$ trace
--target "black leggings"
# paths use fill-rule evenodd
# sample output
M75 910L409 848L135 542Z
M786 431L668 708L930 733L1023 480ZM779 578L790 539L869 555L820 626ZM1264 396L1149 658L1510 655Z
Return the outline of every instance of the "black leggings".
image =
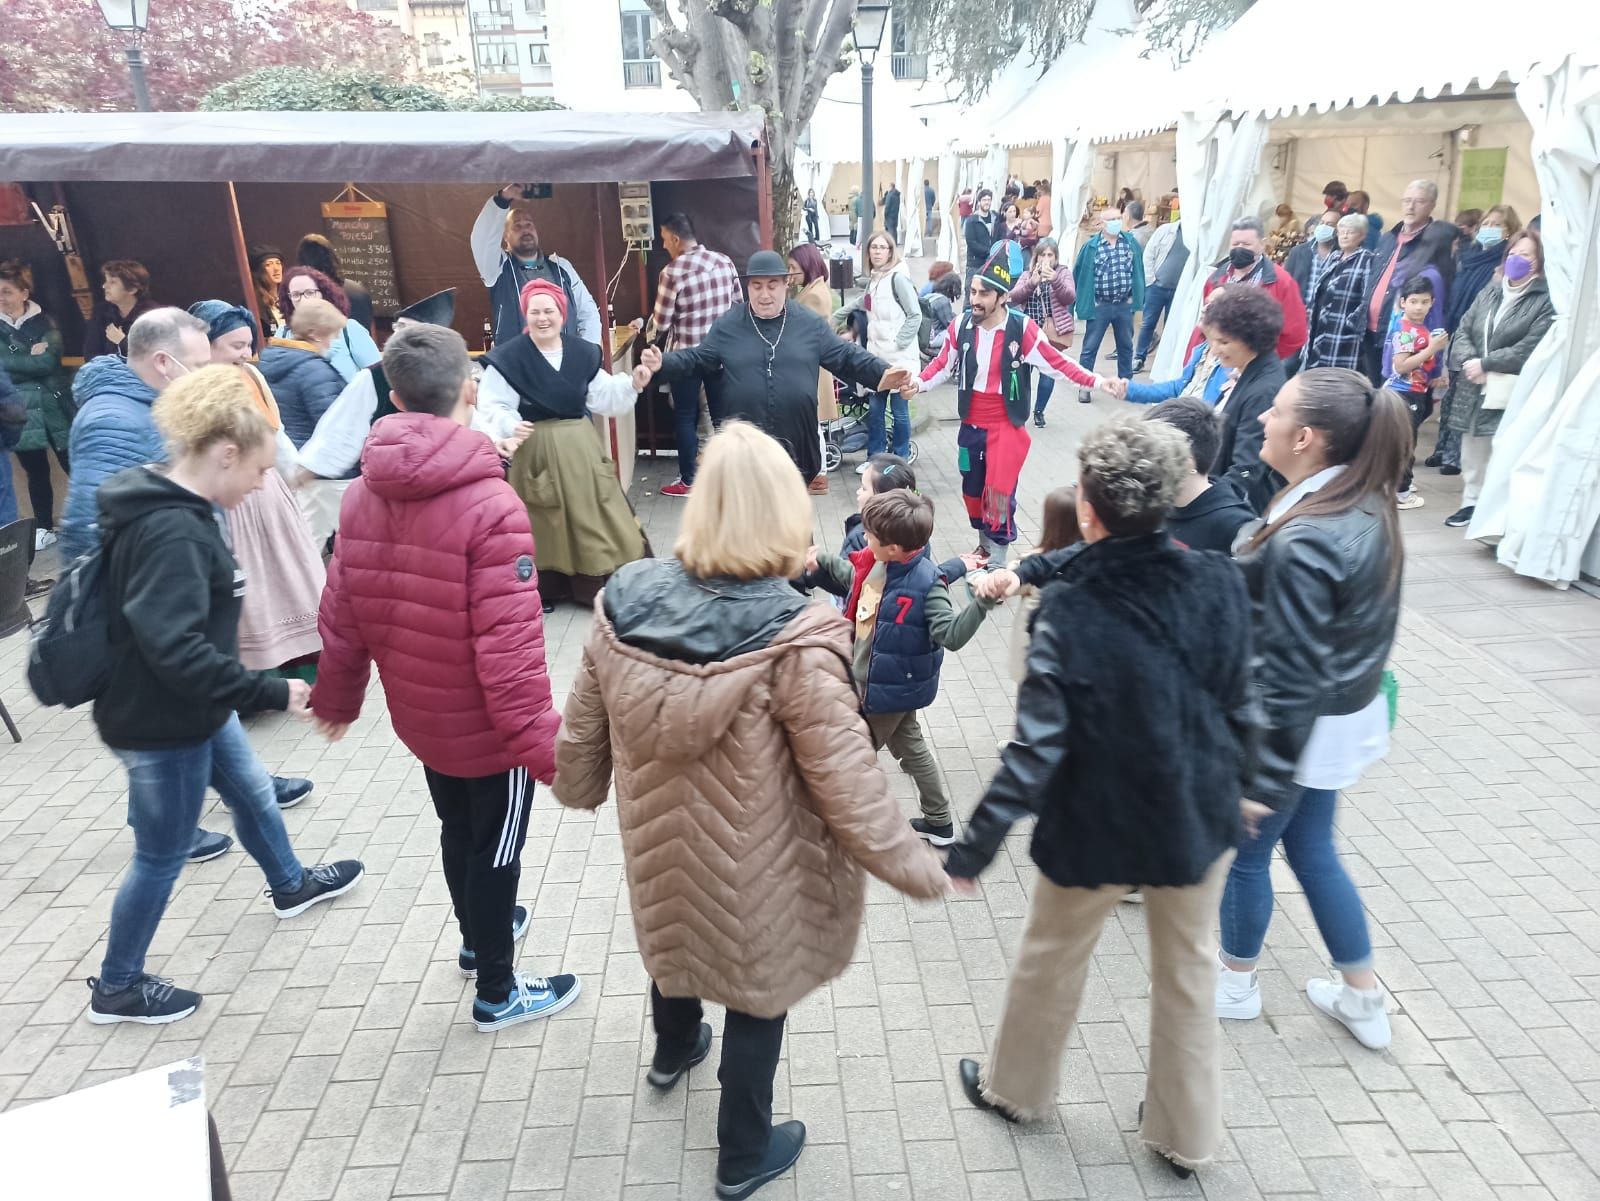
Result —
M54 494L48 455L44 448L31 450L17 450L15 453L27 477L29 497L38 528L44 530L55 529L54 512ZM61 449L53 449L64 473L70 473L67 451Z

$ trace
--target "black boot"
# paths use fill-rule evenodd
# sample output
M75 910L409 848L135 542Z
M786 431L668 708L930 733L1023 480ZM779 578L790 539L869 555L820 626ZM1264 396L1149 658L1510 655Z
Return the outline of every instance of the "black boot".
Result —
M1016 1124L1022 1120L1019 1116L1002 1106L997 1105L983 1098L979 1063L971 1059L961 1059L958 1068L960 1082L967 1098L975 1107L985 1110L991 1110L1007 1121Z
M773 1125L766 1152L761 1162L747 1178L728 1181L718 1171L715 1187L716 1195L728 1201L741 1201L756 1192L760 1187L788 1171L797 1161L803 1149L806 1137L806 1127L797 1119Z
M709 1023L702 1022L699 1027L696 1044L686 1057L665 1055L658 1044L647 1078L651 1085L664 1091L671 1089L690 1068L704 1061L708 1055L712 1044L713 1032Z

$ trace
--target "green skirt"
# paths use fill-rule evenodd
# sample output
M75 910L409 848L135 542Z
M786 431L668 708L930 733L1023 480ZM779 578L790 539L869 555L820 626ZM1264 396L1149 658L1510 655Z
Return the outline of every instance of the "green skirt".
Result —
M613 462L603 449L592 421L583 419L538 421L513 458L508 480L527 506L535 542L535 563L540 570L576 577L607 577L619 567L647 555L643 531L619 483Z

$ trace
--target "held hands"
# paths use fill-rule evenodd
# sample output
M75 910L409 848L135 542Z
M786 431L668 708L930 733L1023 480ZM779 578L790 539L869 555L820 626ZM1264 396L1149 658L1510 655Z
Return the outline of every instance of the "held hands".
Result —
M1264 819L1272 815L1273 809L1261 803L1244 797L1240 803L1243 823L1248 834L1253 838L1258 836L1260 823Z
M969 573L981 571L987 567L989 560L987 556L974 551L962 553L959 557ZM975 590L982 581L974 581L973 586Z
M903 395L908 397L915 394L917 381L908 368L900 367L892 367L885 372L880 381L876 390L881 392L898 391ZM912 389L908 392L908 387Z
M660 371L662 363L662 355L660 350L653 346L645 348L641 353L640 366L648 368L652 375Z
M513 457L520 446L531 434L534 428L533 423L524 421L518 423L512 435L496 443L496 448L504 459L509 460Z
M1102 381L1102 390L1119 401L1126 400L1130 381L1122 378L1116 378Z
M304 680L292 679L288 681L288 703L285 711L291 716L301 720L310 720L312 716L309 705L311 692L310 686Z
M649 386L655 373L642 363L632 369L632 383L636 392L644 392Z

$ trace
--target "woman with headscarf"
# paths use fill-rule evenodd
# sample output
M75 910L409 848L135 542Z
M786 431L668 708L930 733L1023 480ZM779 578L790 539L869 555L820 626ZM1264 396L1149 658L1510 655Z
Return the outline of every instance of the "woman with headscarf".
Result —
M378 362L382 355L367 328L349 320L352 310L351 301L344 288L323 272L311 267L296 266L285 273L278 292L284 320L275 333L278 338L290 338L289 327L297 303L309 299L323 299L334 305L348 321L326 356L347 384L362 370Z
M590 415L612 417L631 411L651 375L641 366L632 375L606 372L599 346L563 332L568 306L565 290L547 280L532 280L522 288L520 302L526 321L526 335L496 345L487 357L479 391L479 417L510 465L508 480L527 505L535 541L541 597L547 612L564 599L588 606L616 568L650 554L642 530L618 481L615 465L600 442Z
M236 366L245 377L254 401L271 426L278 449L276 466L268 472L262 487L226 513L233 553L246 579L239 628L239 660L251 670L266 670L315 655L322 649L317 627L317 611L325 579L324 567L299 506L282 473L294 465L294 449L284 433L279 409L263 376L250 362L258 336L250 310L220 300L203 300L191 306L189 312L207 323L214 364Z

